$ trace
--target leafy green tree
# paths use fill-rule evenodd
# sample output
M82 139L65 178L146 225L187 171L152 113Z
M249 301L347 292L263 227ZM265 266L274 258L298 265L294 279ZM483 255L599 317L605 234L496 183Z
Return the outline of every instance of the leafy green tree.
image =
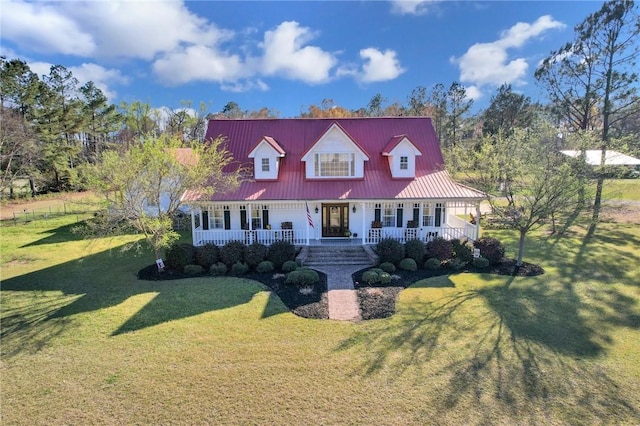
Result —
M453 82L447 92L447 115L445 123L445 146L456 146L460 141L464 133L464 127L466 123L466 119L471 107L473 104L473 100L467 98L466 88L458 82Z
M491 99L489 107L484 112L483 117L484 121L483 126L483 133L486 135L495 135L499 133L507 134L511 134L515 128L526 128L532 123L533 117L533 112L530 98L522 94L518 94L513 92L510 84L503 84L498 91Z
M34 116L38 138L43 147L42 170L48 180L47 186L53 190L62 190L75 189L78 183L76 167L80 162L79 155L81 151L80 139L76 136L82 131L84 124L84 117L82 109L82 103L78 97L78 82L69 70L62 66L56 65L51 67L50 74L45 76L39 87L37 95L37 102Z
M111 135L122 127L122 117L117 110L116 106L108 103L108 100L101 90L95 86L94 82L89 82L79 88L80 98L83 104L82 109L84 125L82 131L83 149L84 157L90 161L94 161L96 157L101 151L107 147L111 140Z
M468 173L468 178L472 185L486 193L494 215L507 227L518 230L519 234L519 246L517 264L522 265L525 247L525 239L528 232L548 223L565 223L583 211L587 181L584 161L568 159L557 150L558 141L557 131L549 125L537 124L531 129L515 129L511 135L499 134L492 138L487 137L478 150L466 150L458 153L458 158L465 158L459 163Z
M604 161L611 144L611 131L628 118L639 113L640 101L637 91L638 76L636 61L640 50L640 46L637 42L640 35L640 20L634 2L622 0L605 2L599 10L591 14L575 27L575 38L544 60L536 72L536 78L548 91L552 101L563 114L569 127L585 130L594 127L601 131L600 148L602 153L600 168L596 170L597 174L596 192L594 200L591 232L595 229L601 208L602 194L605 176Z
M87 178L92 188L104 197L107 213L93 223L88 230L93 235L103 235L121 231L123 226L131 227L142 233L158 259L162 249L167 247L179 237L172 227L172 219L182 205L181 197L187 191L198 195L203 200L215 193L235 189L239 183L242 175L240 168L230 172L226 169L233 166L233 160L222 139L212 140L205 144L194 142L187 145L179 138L162 135L143 138L124 151L107 151L103 153L101 162L87 169Z

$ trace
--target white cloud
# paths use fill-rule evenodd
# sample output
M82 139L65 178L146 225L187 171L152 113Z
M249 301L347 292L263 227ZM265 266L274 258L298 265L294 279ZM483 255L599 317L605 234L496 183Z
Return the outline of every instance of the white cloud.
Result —
M375 82L391 80L396 78L405 71L401 66L396 56L396 52L389 49L383 52L374 48L367 48L360 51L360 56L365 62L363 66L363 73L360 79L364 82Z
M60 11L58 5L43 3L29 3L21 1L3 1L0 22L2 29L2 38L13 41L19 46L39 52L49 52L66 54L87 55L95 51L96 45L91 36L81 30L77 22Z
M406 14L419 15L423 15L429 12L432 5L440 1L441 0L390 0L392 7L391 9L393 13L404 15Z
M475 101L481 98L482 98L483 94L479 88L476 86L473 85L465 87L466 93L466 98Z
M206 20L190 12L182 1L132 1L52 2L38 2L32 3L19 0L3 2L2 25L2 37L38 52L59 53L86 57L90 56L153 59L158 53L172 50L183 44L193 44L212 45L228 39L234 34L229 31L220 29Z
M154 58L156 54L173 50L182 45L195 45L212 46L233 36L231 31L218 29L215 25L189 11L183 1L131 1L69 2L64 3L65 12L72 16L94 35L99 49L96 53L102 56L140 58L148 60Z
M325 51L318 47L305 45L316 36L308 27L301 27L296 21L287 21L282 23L275 29L265 33L263 47L264 51L260 72L266 75L282 75L286 77L311 83L320 83L328 81L330 77L330 72L337 62L336 58L330 53Z
M220 83L226 81L232 81L244 77L250 72L238 55L227 55L214 48L198 45L170 52L160 58L153 63L153 70L155 74L164 84L175 85L187 83L191 81L212 81Z
M546 15L539 18L533 23L518 23L502 33L500 39L489 43L477 43L471 46L464 55L458 58L452 57L451 61L459 65L460 73L460 81L467 83L471 83L479 87L486 85L498 86L505 83L519 85L524 84L524 78L527 72L529 65L524 58L509 59L508 49L520 47L530 40L541 36L546 32L553 29L564 28L564 24L555 20L550 16Z
M108 69L96 64L90 63L84 63L79 66L74 66L66 67L78 81L78 88L91 80L96 87L100 89L107 98L112 102L117 97L117 93L109 86L116 85L128 84L129 80L117 69ZM53 64L46 62L36 62L28 62L29 68L40 77L48 75Z

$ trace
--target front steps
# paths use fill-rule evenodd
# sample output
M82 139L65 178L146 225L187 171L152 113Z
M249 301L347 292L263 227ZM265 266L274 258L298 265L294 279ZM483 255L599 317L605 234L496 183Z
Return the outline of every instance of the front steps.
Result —
M303 265L311 267L343 265L360 265L364 267L373 265L375 261L372 257L373 254L370 249L366 251L365 246L359 245L351 246L309 246L302 248L306 250L306 256L302 261Z

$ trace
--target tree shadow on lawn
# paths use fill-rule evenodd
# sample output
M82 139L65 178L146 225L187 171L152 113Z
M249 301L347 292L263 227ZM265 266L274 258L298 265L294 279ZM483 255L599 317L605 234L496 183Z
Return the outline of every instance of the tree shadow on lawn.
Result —
M141 263L149 262L144 258L132 256L131 252L121 252L117 248L2 281L2 291L18 292L10 295L3 295L3 309L0 317L1 325L2 353L11 356L24 351L33 352L40 350L58 335L74 326L73 315L94 311L119 305L134 296L146 293L157 293L155 297L117 328L111 335L116 335L211 311L229 308L250 302L257 293L269 290L256 281L227 277L223 280L209 277L175 281L140 281L135 275ZM270 316L289 311L281 304L270 298L262 314ZM48 293L58 291L59 295Z
M462 421L474 423L494 422L505 415L524 423L539 421L566 412L565 422L579 418L587 422L608 419L614 423L637 418L640 413L621 388L594 360L605 353L605 345L611 341L610 328L620 326L638 328L634 300L620 296L583 300L574 290L570 283L560 284L548 283L544 275L536 278L509 278L504 285L464 291L447 291L448 295L432 302L410 299L394 317L362 328L336 350L356 350L360 361L354 368L354 376L387 374L391 377L408 377L421 387L430 382L440 391L430 395L430 404L436 412L467 413L469 417ZM589 321L582 317L585 310L596 316Z
M40 239L24 245L20 248L42 245L62 243L72 241L79 241L84 239L84 236L77 232L74 232L74 228L79 226L84 222L79 222L77 223L67 224L54 229L48 229L40 232L36 235L45 235Z

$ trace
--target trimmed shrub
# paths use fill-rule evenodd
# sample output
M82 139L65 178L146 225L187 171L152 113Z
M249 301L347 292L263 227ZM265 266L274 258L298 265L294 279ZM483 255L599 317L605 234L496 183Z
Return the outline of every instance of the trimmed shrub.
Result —
M295 260L296 251L294 245L287 241L276 241L268 248L267 259L273 263L275 269L281 270L284 263L289 260Z
M475 241L474 246L480 250L481 256L485 258L489 261L490 265L494 265L500 263L504 257L505 249L502 243L498 239L490 237L483 237Z
M282 271L286 273L294 271L298 268L298 266L296 262L292 260L287 260L282 266Z
M388 284L390 283L392 279L390 274L386 272L383 272L379 274L379 282L382 284Z
M479 269L483 269L487 268L490 264L489 260L486 258L481 256L477 258L474 258L473 262L473 266Z
M424 268L428 270L436 270L440 268L441 261L437 258L430 258L425 261Z
M313 284L319 281L319 276L317 272L313 270L306 268L300 268L293 271L288 274L284 284L287 284L301 286L308 286Z
M450 259L453 257L453 245L450 241L445 239L441 237L437 237L427 243L426 248L426 256L430 258L434 257L442 261Z
M174 244L166 250L165 257L166 257L165 262L169 268L178 271L184 271L184 267L187 265L194 264L195 256L195 248L193 245L185 243L178 244Z
M421 241L417 239L406 241L405 246L405 254L406 258L411 258L417 263L423 263L426 252L425 244Z
M274 269L273 263L269 261L263 261L258 264L256 268L257 272L262 273L272 272Z
M463 261L457 258L452 258L454 259L449 259L447 262L447 267L453 270L457 271L461 270L466 266L466 262Z
M210 266L218 262L219 258L219 248L215 244L211 243L206 244L201 246L196 247L195 252L195 264L202 266L204 269L208 270Z
M229 267L230 267L236 263L240 263L244 261L244 254L245 244L240 241L228 241L220 250L220 260Z
M468 242L464 242L458 239L451 240L453 246L454 258L458 259L466 263L472 262L473 258L473 254L472 247Z
M417 269L417 265L415 260L411 258L405 258L400 261L399 268L408 271L416 271Z
M268 248L265 245L258 242L253 242L252 244L244 247L244 260L251 269L255 269L258 265L260 263L265 260Z
M205 269L200 265L194 264L189 264L184 267L184 272L189 275L196 275L201 274L203 273Z
M366 270L362 275L362 281L370 285L377 283L380 279L379 273L377 271L373 270Z
M377 245L377 253L382 263L387 262L393 263L395 265L399 264L399 263L404 257L404 246L398 241L394 239L390 238L384 238L379 241Z
M209 273L214 276L221 276L226 274L228 270L227 266L223 263L222 262L218 262L214 264L209 268Z
M249 270L249 266L245 263L241 262L237 262L232 265L231 271L233 275L242 275L246 274Z
M395 272L396 268L394 264L389 262L385 262L381 264L380 264L379 268L385 272L390 273L391 273Z

